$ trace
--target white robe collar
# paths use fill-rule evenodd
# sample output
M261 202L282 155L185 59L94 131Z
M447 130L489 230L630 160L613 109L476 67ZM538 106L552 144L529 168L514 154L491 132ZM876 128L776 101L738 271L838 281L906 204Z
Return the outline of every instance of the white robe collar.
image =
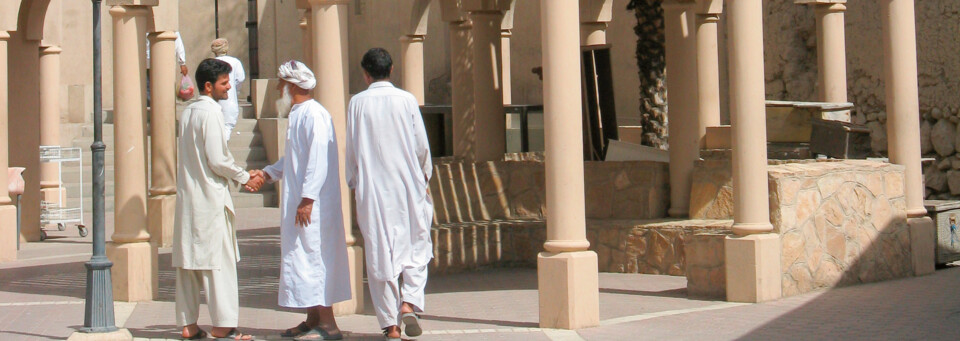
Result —
M221 107L218 101L212 99L212 97L205 95L201 95L200 98L200 100L205 101L209 103L217 105L219 107Z
M381 88L390 87L394 87L394 86L391 82L387 81L376 81L378 82L371 83L368 88L369 89Z

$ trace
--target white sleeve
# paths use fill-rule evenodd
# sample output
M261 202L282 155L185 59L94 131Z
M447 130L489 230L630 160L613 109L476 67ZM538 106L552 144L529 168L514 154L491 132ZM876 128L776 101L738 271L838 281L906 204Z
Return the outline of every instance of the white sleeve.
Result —
M411 119L413 123L413 129L415 142L416 154L426 180L429 180L432 176L433 167L428 137L425 128L422 115L419 109L419 105L412 97L408 102L408 107L411 113Z
M349 188L356 189L358 166L356 160L355 142L357 126L355 111L357 111L355 101L351 100L349 104L347 114L346 135L344 141L346 145L345 148L345 177Z
M175 49L177 60L179 65L186 65L185 52L184 44L179 33L180 32L176 32Z
M327 133L332 129L318 116L307 115L309 116L303 120L304 124L301 128L302 136L302 141L308 148L303 155L308 160L299 160L306 163L302 188L301 197L307 199L318 200L323 186L326 181L329 166L328 162L329 143L332 137Z

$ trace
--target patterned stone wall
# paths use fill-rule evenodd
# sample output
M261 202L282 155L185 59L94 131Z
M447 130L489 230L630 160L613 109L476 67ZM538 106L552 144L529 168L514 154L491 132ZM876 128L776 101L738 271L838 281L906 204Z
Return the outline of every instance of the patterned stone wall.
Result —
M783 296L791 296L820 288L912 276L910 236L906 221L903 182L903 167L886 163L857 160L805 161L771 161L768 168L771 220L776 232L781 234ZM732 219L732 198L729 160L707 160L699 163L695 171L691 211L700 219ZM688 241L688 264L687 273L690 292L723 297L722 282L710 277L724 266L701 254L716 251L717 241L703 236Z
M783 296L791 296L820 288L912 276L910 233L906 221L902 166L868 161L845 161L839 162L796 163L771 166L769 172L771 219L776 232L781 233Z

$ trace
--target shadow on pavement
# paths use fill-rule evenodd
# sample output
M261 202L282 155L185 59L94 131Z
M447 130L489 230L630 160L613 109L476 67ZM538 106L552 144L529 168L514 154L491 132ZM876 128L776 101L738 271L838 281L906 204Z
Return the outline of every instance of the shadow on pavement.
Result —
M960 300L956 297L960 289L960 268L951 268L937 271L933 274L914 279L914 267L912 262L911 231L904 216L893 216L875 230L870 223L849 226L845 223L854 219L848 216L841 228L825 221L817 221L815 231L805 238L805 244L819 239L825 245L817 259L810 253L795 255L785 253L783 262L793 266L783 270L785 295L790 285L789 278L806 276L813 290L822 288L827 289L791 311L750 331L742 339L899 339L960 340ZM850 232L867 233L867 236L852 236Z

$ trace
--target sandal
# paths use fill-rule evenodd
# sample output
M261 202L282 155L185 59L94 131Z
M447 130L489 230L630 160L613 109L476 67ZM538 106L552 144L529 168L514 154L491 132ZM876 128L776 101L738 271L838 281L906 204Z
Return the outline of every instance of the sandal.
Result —
M401 320L404 325L404 331L407 336L415 337L422 335L422 329L419 322L420 318L417 314L410 312L412 313L405 313L401 315Z
M311 329L305 321L295 327L286 330L281 333L280 336L286 338L290 338L298 336L302 334L310 331Z
M389 337L389 328L383 328L382 331L384 338L387 341L401 341L403 340L399 337L393 338L395 337Z
M208 337L208 333L202 329L198 329L198 332L191 336L187 337L182 337L182 340L198 340L205 339Z
M232 328L226 336L216 338L216 340L221 341L251 341L255 340L255 337L251 335L243 333L237 330L237 328Z
M308 331L297 336L294 340L300 341L315 340L343 340L343 333L331 334L319 326L311 329Z

